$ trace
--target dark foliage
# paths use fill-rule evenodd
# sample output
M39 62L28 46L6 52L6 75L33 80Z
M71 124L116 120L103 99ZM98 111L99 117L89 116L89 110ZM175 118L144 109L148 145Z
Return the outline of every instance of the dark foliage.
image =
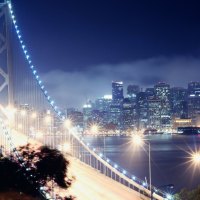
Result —
M174 199L177 200L200 200L200 184L198 187L192 190L185 189L185 188L181 190L182 191L178 194L176 194Z
M39 156L39 160L36 164L38 175L39 173L41 177L39 178L47 180L48 177L53 178L56 183L61 187L67 188L69 186L69 182L67 182L65 181L67 170L67 166L69 165L69 161L67 161L63 155L58 150L47 148L49 147L43 146L45 147L42 147L39 153L37 153L38 158Z
M25 169L20 168L20 166L15 162L7 158L1 158L0 161L0 175L1 179L0 184L0 191L7 191L12 188L18 191L21 191L28 194L35 196L39 195L38 194L38 193L35 186L34 188L33 186L27 179L23 174L25 170Z
M37 148L28 144L29 145L19 147L17 150L21 159L17 158L12 155L8 158L0 157L0 175L1 179L0 184L0 191L7 191L10 189L14 189L14 190L23 192L33 196L39 196L38 188L42 185L45 185L48 181L53 180L59 186L63 188L68 188L71 184L71 180L66 177L67 172L67 168L70 162L63 156L61 152L55 149L52 149L46 146L41 147ZM73 199L71 196L64 199L69 200Z

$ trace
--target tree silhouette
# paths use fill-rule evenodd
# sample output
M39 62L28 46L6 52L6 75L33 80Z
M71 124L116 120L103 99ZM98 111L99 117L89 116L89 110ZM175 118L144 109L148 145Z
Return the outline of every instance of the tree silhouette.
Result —
M36 196L39 196L38 188L42 185L45 186L51 180L55 182L60 187L67 189L71 184L72 180L67 177L67 169L70 162L65 158L61 152L55 149L52 149L46 146L38 147L28 144L27 145L18 147L16 150L18 153L18 158L13 154L6 158L1 156L0 161L0 191L6 191L12 189ZM74 198L70 196L63 199L68 199L70 200Z

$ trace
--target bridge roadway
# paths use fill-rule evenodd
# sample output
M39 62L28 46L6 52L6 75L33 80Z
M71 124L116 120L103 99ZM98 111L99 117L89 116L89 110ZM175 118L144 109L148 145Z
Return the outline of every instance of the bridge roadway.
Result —
M67 192L63 190L59 190L59 194L62 196L68 194L75 196L77 200L140 200L145 198L140 198L139 193L138 193L123 185L107 177L96 170L88 166L76 159L67 156L67 157L70 161L70 165L69 172L70 176L74 176L75 178L71 188L69 188ZM27 144L27 137L19 133L15 132L12 136L13 142L16 146L23 145ZM40 143L30 139L29 140L30 143L34 143L34 145L41 145Z
M70 170L69 169L70 174L74 175L76 178L72 186L69 190L69 193L77 197L77 200L140 200L139 194L133 190L107 177L96 170L75 159L70 159L71 163Z

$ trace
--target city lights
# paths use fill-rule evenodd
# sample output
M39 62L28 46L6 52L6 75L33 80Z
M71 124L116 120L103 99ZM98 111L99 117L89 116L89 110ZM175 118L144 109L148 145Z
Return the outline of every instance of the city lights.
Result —
M133 134L132 137L132 141L135 145L140 146L142 146L144 143L142 136L138 134Z
M200 152L194 152L193 154L192 152L191 159L192 157L192 162L196 165L200 165Z
M9 120L14 120L14 117L16 112L16 108L15 108L12 106L7 106L4 111L5 111L5 113Z
M64 122L65 129L66 127L68 129L72 127L72 121L70 119L66 119Z
M25 117L27 113L27 111L23 109L23 111L22 109L20 113L22 117Z
M94 134L98 134L99 130L99 126L97 124L93 124L90 129L91 133Z
M18 129L20 129L20 131L23 127L21 123L19 124L18 125Z
M35 135L36 139L41 139L44 135L45 134L40 131L36 132Z
M118 53L114 54L115 58L108 58L117 62L113 65L110 61L93 65L95 69L90 72L90 77L92 81L95 79L95 85L91 84L93 89L86 91L87 88L77 94L85 95L85 102L82 101L83 108L79 109L70 105L60 105L63 107L59 107L55 103L61 101L53 98L44 85L39 72L39 68L35 67L29 50L27 45L23 39L23 33L14 12L11 4L11 0L8 0L5 11L8 12L19 43L20 50L33 79L25 85L26 90L31 90L30 94L21 95L21 91L18 95L19 97L14 99L13 104L16 108L10 106L4 109L2 116L6 119L0 120L1 129L9 140L13 136L7 137L13 131L24 133L27 137L32 136L33 140L44 138L37 141L38 143L51 146L53 149L58 147L61 151L70 153L70 157L74 157L94 168L95 170L104 174L132 189L141 192L149 199L163 199L172 200L173 196L163 191L157 190L151 184L151 162L154 158L151 161L151 141L156 137L162 134L163 139L167 134L172 141L175 134L194 134L196 137L200 132L199 122L200 82L197 81L189 83L187 88L175 87L169 84L178 82L175 77L182 74L177 65L175 74L170 72L165 78L165 73L168 69L163 70L156 65L158 65L164 68L168 65L174 66L171 60L177 64L180 62L184 69L182 57L177 59L167 58L158 59L153 47L150 50L154 58L149 60L145 58L150 58L145 50L145 56L139 51L131 51L139 53L135 61L130 59L127 61L120 58L120 62L117 61ZM148 155L148 170L146 170L147 163L145 159L144 174L140 175L143 179L142 180L130 173L124 168L128 163L121 163L120 156L124 156L122 148L129 143L131 146L130 154L137 153L137 157L143 149ZM102 79L107 81L108 77L119 78L112 82L112 90L106 95L100 94L97 99L93 96L102 89L105 83L100 85L99 75L106 75ZM111 140L114 144L115 139L109 136L115 136L120 142L120 149L116 144L118 153L114 162L106 156L108 148L108 156L115 158L109 151L114 151L109 147ZM190 153L189 162L198 169L200 169L200 150ZM65 91L59 87L51 90L60 94L70 96L71 89ZM1 38L2 42L2 51L9 47L6 36ZM74 84L68 87L74 87L81 84L82 79L78 80L74 79ZM57 74L52 69L52 81L58 81ZM169 81L169 83L161 82L150 85L159 78ZM48 192L44 192L44 187L39 187L44 193L47 198L54 198ZM153 66L150 70L151 73L145 72L147 63ZM127 143L121 145L122 137L126 137ZM178 48L175 48L173 55L179 55ZM167 51L170 56L170 49L171 45L166 45ZM134 159L135 165L130 171L134 172L134 168L137 164L137 159ZM78 98L72 103L76 104L82 98ZM103 66L101 69L96 71L96 66ZM25 162L20 162L20 166L26 166ZM141 56L144 62L137 62ZM144 74L136 67L142 67ZM132 72L131 66L136 63L135 67ZM112 71L114 65L118 73ZM15 139L13 144L10 142L11 147L15 146ZM103 69L106 73L97 73ZM98 137L98 144L93 141ZM22 156L18 155L19 160L23 160ZM27 74L19 72L22 77ZM192 75L187 68L188 76ZM34 84L34 89L32 92L32 81ZM14 121L14 126L10 126L12 121ZM97 56L93 56L94 63ZM89 74L89 67L85 72ZM8 89L12 89L7 82ZM132 85L127 85L127 92L125 88L127 83ZM160 159L156 164L164 161ZM4 41L5 39L7 45L3 45ZM34 173L27 177L28 180ZM185 83L188 77L186 76L184 82ZM142 45L131 45L133 47ZM6 54L10 53L8 48ZM158 147L152 149L157 151ZM105 140L101 141L100 136ZM8 33L7 26L6 29L6 34ZM116 29L111 27L111 31ZM47 86L52 87L52 83ZM89 94L92 90L94 94ZM8 127L8 132L4 127ZM136 130L141 130L142 134ZM124 157L128 157L129 162L130 155ZM162 43L157 42L158 46ZM133 150L132 146L137 147ZM4 9L2 15L4 18ZM77 72L79 67L77 63ZM7 81L10 82L10 76ZM125 38L127 42L129 38ZM147 40L145 38L142 43ZM90 44L86 42L82 44ZM124 85L123 81L127 81ZM134 85L139 83L142 85ZM73 96L73 100L77 96ZM144 140L147 136L148 140ZM195 139L195 143L199 138ZM154 197L158 194L158 198Z
M46 115L44 121L45 119L45 124L50 125L51 121L51 116L48 114Z
M37 117L37 113L35 112L34 111L31 115L32 120L33 119L36 119Z

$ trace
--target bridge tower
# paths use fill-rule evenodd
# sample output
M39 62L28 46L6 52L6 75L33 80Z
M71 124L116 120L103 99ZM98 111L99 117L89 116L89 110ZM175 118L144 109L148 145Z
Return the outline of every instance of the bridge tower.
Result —
M11 37L12 23L9 11L8 4L11 0L0 0L0 104L7 105L13 105L14 101L13 92L13 64L11 42Z

